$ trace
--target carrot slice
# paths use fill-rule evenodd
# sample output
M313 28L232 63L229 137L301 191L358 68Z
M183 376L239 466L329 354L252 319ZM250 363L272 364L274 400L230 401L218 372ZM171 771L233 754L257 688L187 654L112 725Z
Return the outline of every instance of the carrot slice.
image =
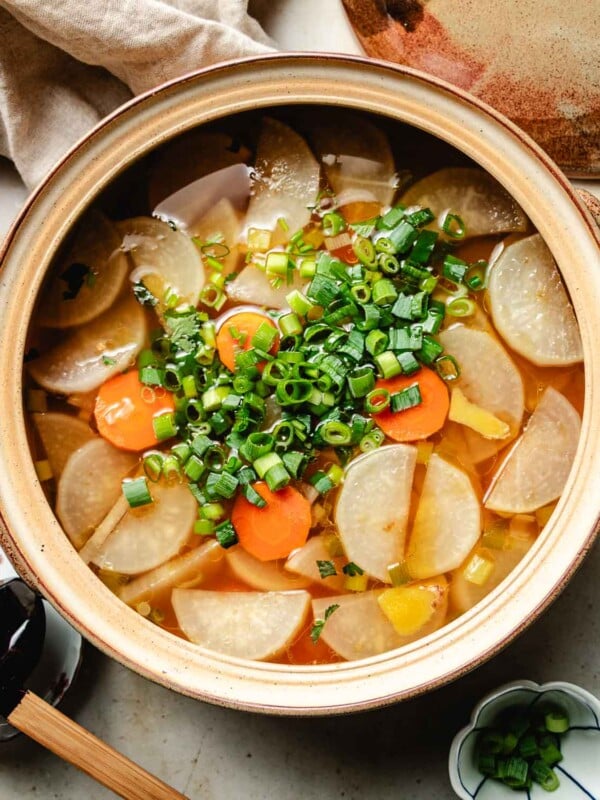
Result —
M417 383L423 400L420 404L404 411L394 412L388 409L373 415L374 420L386 435L397 442L407 442L426 438L440 429L446 420L449 408L449 397L447 388L444 382L433 370L423 367L413 375L402 375L387 379L379 379L376 383L376 389L386 389L391 395Z
M154 432L153 419L160 414L174 411L174 403L172 394L159 387L155 388L140 383L137 369L118 375L105 382L100 388L96 399L94 412L99 432L103 437L117 447L126 450L139 451L155 445L158 441Z
M241 495L236 499L233 509L231 519L242 547L258 559L264 561L287 557L291 551L303 545L306 541L311 525L311 506L307 499L297 490L288 486L273 493L264 482L257 482L252 486L268 504L261 509L252 504Z
M235 357L237 352L241 350L248 350L252 345L252 339L260 326L266 322L277 330L276 326L270 318L257 312L248 311L235 314L230 317L221 325L216 338L218 354L221 361L231 372L235 371ZM277 352L279 344L278 336L269 352L273 354ZM261 369L261 363L257 366Z

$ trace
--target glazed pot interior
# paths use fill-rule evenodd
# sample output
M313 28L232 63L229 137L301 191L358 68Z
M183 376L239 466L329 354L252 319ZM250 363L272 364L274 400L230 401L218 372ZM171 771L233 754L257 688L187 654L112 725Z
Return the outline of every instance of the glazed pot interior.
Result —
M412 72L377 63L338 57L276 56L227 65L193 75L130 103L103 123L68 155L29 203L6 242L0 284L3 313L0 328L0 457L6 468L0 479L0 509L6 528L1 541L26 577L96 646L142 674L186 694L227 706L284 714L337 713L381 705L423 692L466 672L496 652L538 615L562 588L591 545L596 529L600 483L600 455L592 434L600 428L599 359L594 344L599 333L594 311L600 302L600 270L597 234L578 204L569 185L552 164L519 130L457 91ZM444 164L475 162L495 176L519 202L554 253L571 296L581 329L586 377L585 410L580 444L573 470L559 504L539 540L501 587L470 611L432 635L397 650L361 661L309 667L244 661L214 653L169 635L121 603L83 564L59 527L36 477L28 447L21 401L21 371L28 326L47 267L83 210L96 199L114 211L120 180L129 181L161 144L200 124L243 125L248 115L267 113L301 121L303 114L317 115L319 104L342 106L377 115L397 137L393 148L409 147L421 158L423 147L431 153L426 172ZM126 213L149 213L130 195Z

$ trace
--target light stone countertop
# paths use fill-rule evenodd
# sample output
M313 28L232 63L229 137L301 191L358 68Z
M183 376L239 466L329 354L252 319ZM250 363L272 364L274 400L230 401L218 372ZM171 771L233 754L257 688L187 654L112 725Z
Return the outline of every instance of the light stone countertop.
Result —
M180 696L142 678L87 645L79 678L61 708L79 723L195 800L298 800L451 800L454 796L447 777L447 755L453 735L465 724L474 705L485 693L503 683L520 678L573 681L600 697L600 583L600 545L596 546L561 597L530 629L492 661L452 684L420 698L382 710L348 717L312 719L273 718L221 709ZM23 737L0 747L0 799L7 800L104 800L115 796L35 744ZM282 49L361 52L338 0L251 0L250 7ZM26 193L11 167L0 159L0 236L22 203Z

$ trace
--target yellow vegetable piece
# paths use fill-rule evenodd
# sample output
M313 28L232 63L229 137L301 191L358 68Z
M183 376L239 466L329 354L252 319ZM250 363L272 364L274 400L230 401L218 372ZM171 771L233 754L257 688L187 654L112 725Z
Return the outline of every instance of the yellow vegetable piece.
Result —
M398 634L402 636L409 636L415 633L425 626L433 617L439 604L443 598L445 586L445 578L435 580L407 586L396 587L384 590L378 597L379 606Z
M458 387L451 390L451 400L449 414L449 419L470 428L486 438L493 439L503 439L510 435L510 426L488 411L470 402Z
M466 580L478 586L483 586L488 580L494 569L494 561L479 554L475 553L469 561L464 570L463 574Z
M250 228L247 235L247 242L248 250L261 252L265 252L271 248L271 231L266 229Z
M433 451L434 446L432 442L424 440L417 442L417 464L427 465L430 457Z
M362 592L366 591L368 584L368 576L364 573L361 575L349 575L345 577L344 583L344 587L347 591L358 592Z

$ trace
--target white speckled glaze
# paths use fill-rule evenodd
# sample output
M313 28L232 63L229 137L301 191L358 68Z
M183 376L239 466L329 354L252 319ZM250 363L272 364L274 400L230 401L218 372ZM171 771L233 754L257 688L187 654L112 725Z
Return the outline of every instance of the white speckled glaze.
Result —
M600 754L600 701L587 691L573 684L558 681L540 685L523 679L498 688L481 700L472 713L470 724L461 730L454 738L449 755L449 773L453 789L462 800L503 800L520 796L535 800L548 797L548 793L534 783L530 791L518 793L499 782L482 776L477 769L474 751L478 733L483 728L493 725L499 714L506 709L516 707L528 708L542 701L563 708L569 716L570 729L561 739L562 761L554 768L561 784L551 796L557 800L598 800L600 796L600 770L597 765Z
M407 69L357 58L292 53L226 64L188 76L131 102L103 122L70 153L34 195L10 233L0 257L0 461L5 468L0 475L0 511L5 527L0 539L22 573L95 645L141 674L191 696L232 707L277 714L308 715L345 712L380 706L426 691L464 673L496 653L538 615L562 589L594 541L600 509L600 448L596 445L600 423L600 366L598 309L600 305L600 255L598 231L568 182L544 153L515 126L479 102L441 82ZM21 368L28 324L40 284L56 249L82 210L122 170L165 140L197 125L246 110L318 102L372 111L426 130L460 149L492 174L515 196L546 240L564 274L580 324L586 371L586 390L582 437L571 474L558 507L540 538L503 585L468 613L427 637L397 650L358 662L306 667L251 662L220 655L169 635L122 604L99 580L94 580L60 528L42 493L29 452L21 404Z

